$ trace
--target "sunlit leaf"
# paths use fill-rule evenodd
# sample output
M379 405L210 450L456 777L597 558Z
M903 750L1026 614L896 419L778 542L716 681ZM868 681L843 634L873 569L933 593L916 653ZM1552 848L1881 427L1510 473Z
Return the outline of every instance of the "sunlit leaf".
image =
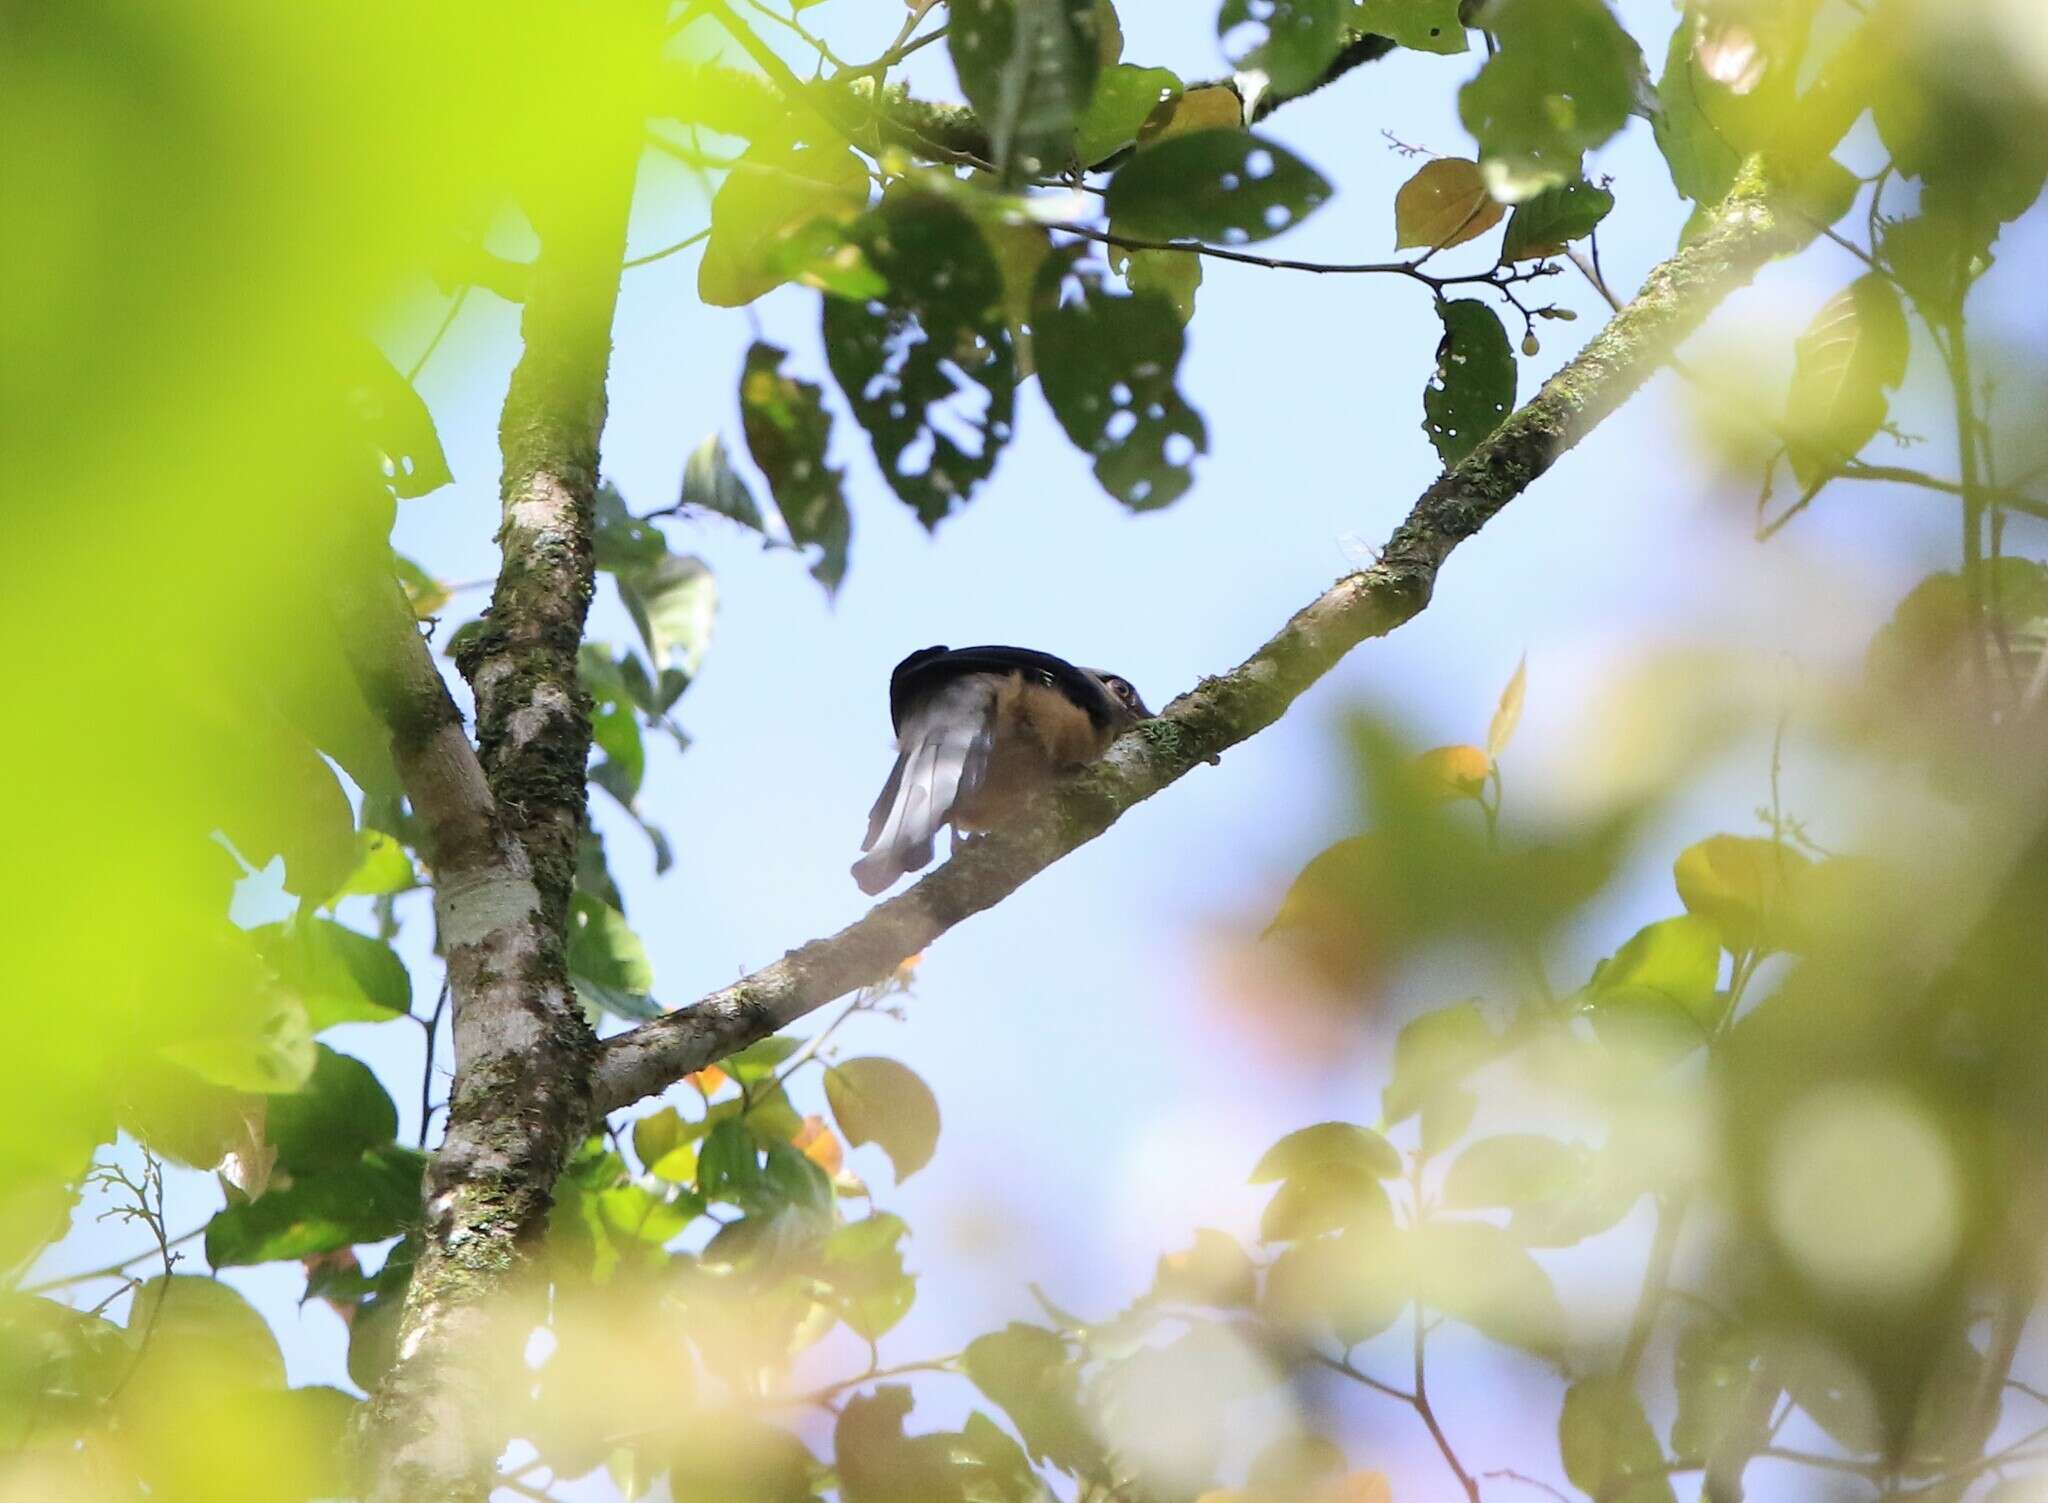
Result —
M1788 886L1810 862L1796 850L1766 839L1719 835L1694 844L1681 853L1673 867L1678 893L1689 912L1716 925L1724 946L1734 953L1757 949L1768 951L1783 948L1788 941Z
M1505 264L1561 254L1570 242L1587 237L1614 208L1614 194L1580 179L1551 187L1518 205L1504 235L1500 260Z
M697 1170L697 1151L694 1134L672 1106L639 1118L633 1125L632 1137L634 1152L647 1172L672 1183L693 1183Z
M926 1164L935 1150L940 1124L938 1104L923 1080L902 1063L876 1056L848 1060L827 1070L824 1088L836 1120L849 1145L857 1147L871 1142L879 1144L890 1159L899 1184Z
M1243 99L1234 88L1219 84L1198 87L1156 105L1140 128L1137 139L1139 144L1147 145L1185 134L1220 129L1238 130L1245 126Z
M1355 1227L1392 1224L1392 1210L1388 1195L1375 1173L1356 1163L1322 1161L1305 1165L1285 1179L1267 1207L1260 1221L1260 1239L1265 1242L1300 1241L1326 1233Z
M1504 326L1492 307L1473 299L1437 302L1436 308L1445 330L1438 347L1434 373L1423 394L1424 429L1446 467L1459 463L1504 420L1515 404L1516 365Z
M312 1073L316 1058L307 1006L290 993L279 991L248 996L232 1014L223 1009L211 1016L208 1031L166 1043L160 1053L211 1084L243 1092L268 1093L296 1091Z
M1446 248L1478 238L1500 222L1506 210L1490 196L1477 163L1459 158L1438 158L1425 163L1397 192L1394 203L1396 250L1413 247Z
M621 598L640 633L656 673L680 672L686 681L697 674L709 645L717 606L717 582L707 566L695 556L665 554L652 563L616 572Z
M1155 1297L1169 1301L1226 1308L1250 1305L1256 1293L1256 1273L1250 1258L1232 1237L1210 1228L1198 1228L1189 1249L1162 1255L1157 1264L1153 1287Z
M1874 272L1861 277L1825 305L1795 343L1795 363L1785 422L1797 439L1788 455L1799 483L1809 487L1833 471L1841 458L1854 457L1877 432L1889 414L1885 393L1903 381L1909 349L1908 331L1898 295L1890 280Z
M234 1289L222 1281L191 1275L169 1275L147 1279L136 1291L127 1323L130 1339L138 1343L137 1369L133 1381L145 1381L148 1367L257 1388L283 1389L285 1381L284 1361L275 1337L261 1315ZM147 1331L147 1343L138 1339Z
M267 925L249 932L266 962L276 970L282 985L304 1005L311 1029L316 1032L341 1022L376 1022L409 1011L412 999L411 977L390 945L329 919L302 916L288 924Z
M376 896L408 890L417 884L417 875L412 859L400 842L383 831L366 828L358 831L359 861L354 871L334 894L336 898L351 896Z
M848 219L866 206L870 184L862 161L844 146L786 146L766 142L752 147L725 179L713 200L711 234L699 264L698 289L703 301L723 308L744 305L788 279L792 271L780 253L782 246L817 217Z
M1466 1002L1426 1013L1406 1024L1395 1038L1393 1074L1383 1093L1382 1108L1388 1122L1398 1122L1422 1109L1425 1102L1444 1088L1457 1085L1466 1075L1500 1053L1500 1043L1475 1002Z
M1049 261L1041 277L1032 324L1042 391L1071 441L1094 458L1096 476L1110 494L1135 511L1170 505L1192 484L1191 461L1207 449L1206 426L1174 384L1185 345L1181 322L1165 298L1151 294L1111 295L1092 272L1075 274L1065 258Z
M1640 1403L1626 1379L1618 1375L1581 1379L1567 1391L1559 1423L1559 1445L1567 1478L1590 1497L1622 1503L1675 1503L1675 1493L1665 1473L1664 1456Z
M1217 29L1237 69L1264 72L1272 89L1286 94L1299 93L1315 81L1334 59L1343 42L1351 0L1225 0L1218 14Z
M1456 1209L1509 1209L1562 1198L1579 1187L1585 1180L1586 1166L1584 1150L1536 1133L1513 1133L1481 1138L1466 1148L1452 1164L1442 1185L1444 1204Z
M1196 293L1203 279L1201 257L1193 252L1145 250L1134 251L1112 247L1109 256L1111 266L1125 277L1126 284L1133 293L1156 292L1166 297L1183 325L1193 316Z
M1492 769L1491 759L1483 749L1468 745L1451 745L1425 751L1417 758L1415 767L1420 787L1426 797L1443 800L1480 799Z
M1354 1124L1331 1121L1300 1129L1283 1137L1263 1154L1249 1178L1249 1184L1264 1184L1286 1179L1328 1163L1355 1169L1375 1178L1396 1178L1403 1172L1399 1154L1379 1133Z
M1645 926L1611 957L1598 965L1583 994L1595 1027L1603 1038L1676 1054L1705 1042L1720 1020L1726 1001L1718 991L1722 937L1720 929L1707 919L1690 914Z
M936 196L899 192L856 225L856 235L891 285L888 294L858 302L836 297L824 298L824 333L828 362L855 416L867 432L885 479L930 529L990 475L1011 431L1015 382L1014 352L1004 311L1002 275L976 225L954 205Z
M1431 1222L1413 1232L1413 1263L1422 1302L1500 1342L1543 1354L1555 1353L1564 1337L1564 1316L1552 1281L1523 1246L1502 1229L1483 1222Z
M1385 37L1410 50L1449 55L1465 52L1469 46L1460 12L1460 0L1356 0L1347 24L1356 30Z
M962 1354L961 1365L975 1386L1010 1417L1034 1461L1049 1461L1070 1473L1089 1474L1101 1464L1102 1450L1080 1402L1078 1372L1070 1360L1066 1343L1056 1332L1014 1321L1003 1330L971 1341Z
M1387 1225L1372 1225L1292 1245L1274 1261L1268 1273L1261 1309L1281 1326L1306 1330L1327 1327L1347 1349L1390 1328L1413 1298L1414 1282L1408 1255L1408 1234Z
M1208 129L1158 140L1142 149L1111 178L1105 203L1120 232L1142 239L1168 240L1186 238L1239 244L1266 239L1296 225L1329 198L1332 189L1320 174L1282 147L1242 131Z
M639 1021L659 1014L659 1008L650 1000L654 976L643 945L620 913L593 895L578 892L571 899L567 956L570 978L586 1004Z
M1099 75L1088 108L1076 124L1074 155L1082 165L1091 165L1136 142L1145 123L1159 107L1180 99L1183 87L1178 77L1168 69L1118 64Z
M1460 90L1460 118L1477 141L1495 198L1516 203L1578 177L1583 153L1610 138L1625 123L1643 65L1639 49L1602 0L1504 0L1488 8L1485 23L1499 48L1477 77Z
M1526 693L1526 653L1503 690L1488 729L1486 749L1488 756L1496 760L1507 748L1520 722Z

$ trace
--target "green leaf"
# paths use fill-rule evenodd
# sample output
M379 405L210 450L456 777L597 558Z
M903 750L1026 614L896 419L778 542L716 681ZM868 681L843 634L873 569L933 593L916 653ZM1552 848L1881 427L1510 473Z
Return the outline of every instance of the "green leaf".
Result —
M1345 25L1352 0L1223 0L1216 27L1236 70L1257 70L1267 75L1270 88L1282 94L1298 94L1315 82L1335 58L1345 39Z
M1500 222L1506 210L1490 196L1478 163L1458 158L1438 158L1425 163L1397 192L1394 205L1397 249L1417 247L1448 248L1478 238Z
M714 432L701 442L686 461L679 499L681 506L708 511L727 518L758 532L763 530L764 520L760 506L745 483L732 468L722 436Z
M1386 1191L1373 1172L1357 1164L1326 1161L1307 1165L1284 1181L1261 1218L1260 1237L1263 1242L1298 1241L1339 1229L1392 1223L1392 1207Z
M810 572L832 594L845 575L851 520L842 489L842 472L826 465L832 421L822 404L820 387L785 374L779 369L788 352L774 345L757 341L748 350L740 386L741 421L752 459L766 477L792 542L800 549L819 548Z
M1103 1460L1100 1444L1080 1402L1078 1373L1063 1338L1053 1331L1014 1321L1002 1331L974 1339L962 1353L961 1365L975 1386L1010 1417L1033 1461L1049 1461L1071 1474L1093 1474Z
M1581 179L1551 187L1518 205L1504 235L1501 259L1503 264L1560 255L1571 241L1585 238L1611 212L1615 202L1612 192Z
M867 204L870 183L862 161L846 146L812 146L762 142L752 146L721 184L712 202L711 233L698 269L698 292L704 302L723 307L743 306L804 270L805 256L788 254L793 242L816 219L848 220Z
M1704 919L1688 915L1645 926L1608 960L1599 963L1583 994L1595 1027L1604 1039L1630 1034L1639 1042L1653 1043L1657 1034L1668 1035L1673 1050L1680 1053L1707 1040L1726 1003L1717 991L1721 950L1720 930Z
M1207 1227L1196 1230L1193 1243L1186 1251L1162 1255L1157 1264L1152 1294L1154 1298L1171 1302L1229 1308L1250 1306L1256 1295L1256 1270L1250 1258L1232 1237Z
M605 789L630 811L641 787L645 768L645 749L633 695L619 661L606 646L586 640L578 652L579 679L591 699L592 750L603 757L591 770L591 780Z
M383 831L365 828L357 832L359 858L356 868L334 895L334 899L351 896L376 896L405 891L417 885L417 874L411 858L402 843Z
M1609 1503L1675 1503L1675 1493L1664 1471L1664 1457L1640 1403L1624 1377L1605 1376L1580 1380L1567 1391L1559 1423L1559 1444L1565 1476L1588 1496Z
M1006 183L1058 171L1070 162L1076 122L1089 104L1098 69L1100 21L1094 0L951 0L947 44L961 85L989 137L992 162Z
M399 499L422 496L453 480L428 407L411 384L373 342L363 338L350 365L346 400L362 429L387 484Z
M1793 918L1789 888L1812 863L1793 849L1766 839L1718 835L1689 846L1674 862L1674 882L1687 911L1717 926L1724 947L1737 954L1753 949L1772 951L1786 947Z
M400 1293L380 1296L359 1305L349 1326L347 1365L350 1380L365 1391L373 1391L396 1359L398 1331L404 1296Z
M567 960L571 979L585 1004L631 1019L642 1020L660 1015L660 1008L652 1002L653 974L643 945L618 911L589 893L576 892L570 902Z
M832 1287L835 1304L847 1325L870 1342L877 1339L906 1315L915 1297L916 1279L904 1270L901 1243L909 1229L899 1217L879 1212L839 1228L826 1238L821 1250L823 1280Z
M598 1213L607 1226L626 1238L653 1247L662 1247L683 1233L704 1207L703 1199L688 1193L673 1199L633 1182L603 1188L595 1194Z
M236 999L235 1007L222 1007L206 1019L213 1031L162 1045L161 1055L210 1083L237 1091L260 1093L292 1092L300 1088L312 1072L316 1058L307 1008L293 996L272 991Z
M1423 395L1425 414L1423 427L1447 469L1461 461L1503 422L1514 406L1517 370L1505 328L1491 307L1476 300L1437 301L1436 309L1445 329L1437 351L1435 372Z
M929 1162L941 1128L938 1105L928 1086L909 1068L896 1061L876 1056L849 1060L826 1071L825 1093L841 1132L851 1147L878 1142L890 1159L898 1184Z
M1261 1184L1287 1179L1324 1164L1333 1164L1355 1169L1375 1178L1396 1178L1403 1172L1399 1153L1377 1132L1352 1124L1333 1121L1321 1123L1289 1133L1266 1151L1253 1170L1248 1183Z
M835 1462L841 1503L965 1503L966 1474L954 1466L949 1436L906 1436L902 1425L913 1404L910 1390L899 1385L888 1385L846 1401L834 1429Z
M151 1278L137 1288L125 1329L137 1349L131 1380L141 1380L150 1367L175 1375L199 1367L218 1381L254 1388L284 1389L285 1369L279 1345L264 1318L230 1285L215 1279L187 1274Z
M652 563L668 552L666 538L655 524L633 516L622 494L613 482L603 481L596 489L593 502L594 520L593 545L596 565L600 570L611 571Z
M750 1087L772 1078L805 1042L801 1038L784 1034L776 1034L762 1039L718 1062L721 1069L744 1086Z
M1164 138L1138 151L1110 180L1105 204L1118 231L1142 239L1198 239L1238 245L1269 238L1300 222L1329 198L1332 189L1321 175L1284 148L1255 135L1235 129L1206 129Z
M703 1140L698 1157L698 1191L709 1200L725 1200L744 1203L752 1199L762 1183L758 1143L743 1121L736 1116L717 1123Z
M1586 1151L1538 1134L1517 1133L1485 1137L1470 1145L1452 1164L1443 1184L1444 1204L1453 1209L1515 1208L1561 1198L1575 1192L1586 1180Z
M1889 412L1885 393L1903 381L1909 350L1909 336L1901 304L1891 280L1875 272L1862 276L1824 306L1795 343L1795 363L1785 422L1797 441L1788 446L1792 470L1802 486L1811 487L1823 481L1844 459L1854 457L1883 425Z
M1396 1036L1392 1076L1383 1093L1382 1110L1388 1122L1397 1123L1423 1109L1425 1103L1442 1090L1458 1085L1464 1077L1500 1053L1500 1042L1487 1023L1477 1003L1465 1002L1427 1013L1406 1024Z
M387 1091L368 1065L318 1044L317 1061L310 1077L297 1093L276 1096L269 1103L264 1129L266 1139L277 1151L276 1167L295 1176L354 1164L365 1150L392 1144L398 1128L398 1114Z
M1383 36L1410 50L1453 56L1468 50L1467 32L1460 15L1460 0L1358 0L1347 23L1356 31Z
M824 1222L829 1222L832 1212L834 1193L830 1180L820 1166L785 1142L772 1140L764 1145L766 1154L763 1183L769 1193L779 1201Z
M1177 75L1164 68L1117 64L1099 75L1088 108L1076 124L1074 155L1083 166L1092 166L1135 142L1145 121L1156 107L1180 97L1183 87Z
M1459 97L1460 118L1475 138L1495 197L1513 203L1580 176L1582 154L1615 134L1626 121L1644 65L1638 48L1602 0L1502 0L1487 10L1486 26L1500 48L1475 79L1464 86Z
M301 1258L394 1236L417 1222L420 1209L420 1183L426 1160L423 1154L394 1145L363 1152L356 1162L298 1175L291 1184L217 1213L205 1231L207 1260L215 1268L255 1264L283 1258Z
M1413 1232L1413 1261L1421 1301L1495 1340L1543 1355L1555 1354L1564 1339L1564 1316L1551 1279L1518 1241L1501 1229L1485 1222L1443 1222L1426 1223Z
M250 931L250 937L285 987L303 1003L312 1030L317 1032L342 1022L378 1022L409 1011L412 999L410 975L390 945L329 919L302 916L287 924L266 925Z
M867 432L886 480L931 529L990 475L1011 433L1016 377L1013 344L1004 311L1002 274L978 228L959 208L933 195L906 192L893 195L855 227L855 237L891 285L888 293L859 302L831 296L824 300L823 330L829 365L856 418Z
M1771 1418L1781 1391L1778 1381L1771 1375L1753 1331L1729 1327L1716 1320L1700 1319L1688 1324L1678 1337L1673 1361L1677 1411L1671 1430L1671 1448L1674 1458L1706 1464L1710 1474L1732 1466L1737 1469L1769 1441Z
M634 1150L646 1172L673 1183L694 1183L697 1177L696 1134L672 1106L638 1119L634 1124L632 1133Z
M1133 294L1155 292L1166 297L1183 325L1193 316L1196 293L1203 279L1201 259L1196 253L1183 251L1131 250L1114 246L1108 251L1111 267L1124 276L1127 287Z
M1192 484L1191 461L1208 448L1203 418L1183 398L1174 384L1185 344L1181 322L1166 299L1155 294L1109 296L1094 273L1073 274L1070 256L1054 256L1041 275L1032 324L1043 392L1069 438L1094 459L1097 478L1109 493L1135 512L1156 509L1174 502Z
M717 602L716 581L708 567L695 556L666 554L652 563L618 571L615 576L624 603L646 645L654 668L665 676L672 668L690 679L698 672L710 641Z

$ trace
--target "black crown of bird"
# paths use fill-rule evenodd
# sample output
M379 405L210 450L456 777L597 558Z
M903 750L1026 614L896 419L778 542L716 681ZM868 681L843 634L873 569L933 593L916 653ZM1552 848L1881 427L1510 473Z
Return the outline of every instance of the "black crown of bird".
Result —
M953 649L938 645L913 652L895 667L890 679L890 710L898 745L896 761L870 814L862 855L851 871L864 893L879 894L905 874L930 864L937 831L950 824L957 844L1002 824L1024 800L1060 775L1100 759L1120 733L1151 714L1130 682L1117 674L1081 667L1053 655L1029 649L991 645Z

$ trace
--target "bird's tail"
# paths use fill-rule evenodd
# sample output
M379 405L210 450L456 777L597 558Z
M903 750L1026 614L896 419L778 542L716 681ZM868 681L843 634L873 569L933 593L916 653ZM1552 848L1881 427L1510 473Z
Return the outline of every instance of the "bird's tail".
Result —
M932 860L934 838L960 798L978 786L986 770L990 747L990 692L986 684L965 680L948 686L908 718L901 731L897 760L872 810L861 858L850 868L862 891L870 895L879 894L907 872L921 869Z

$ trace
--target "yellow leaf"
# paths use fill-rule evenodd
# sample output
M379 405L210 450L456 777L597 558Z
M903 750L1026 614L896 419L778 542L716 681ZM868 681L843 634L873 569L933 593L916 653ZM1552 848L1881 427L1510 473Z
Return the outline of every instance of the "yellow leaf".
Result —
M1436 799L1478 798L1491 771L1492 763L1486 752L1472 745L1452 745L1425 751L1416 760L1419 788L1424 797Z
M1799 853L1767 839L1718 835L1689 846L1674 863L1674 880L1687 910L1717 925L1725 946L1733 953L1784 949L1790 920L1787 899L1790 885L1798 881L1810 862Z
M1333 1480L1316 1491L1317 1503L1392 1503L1393 1494L1390 1481L1385 1473L1378 1471L1353 1471Z
M817 1114L805 1116L801 1129L790 1139L790 1144L826 1172L828 1176L838 1174L843 1165L843 1148L838 1138Z
M1238 129L1244 126L1242 100L1234 89L1222 84L1193 89L1163 102L1153 110L1139 130L1139 145L1147 145L1174 135L1206 129L1223 128Z
M1526 683L1526 654L1524 654L1511 678L1503 691L1489 727L1486 749L1489 757L1497 760L1509 743L1518 726L1524 703Z
M1506 210L1489 195L1478 163L1466 159L1444 158L1428 162L1399 189L1395 199L1396 249L1416 247L1444 248L1475 239L1500 222Z
M730 1079L718 1065L711 1065L683 1077L707 1096L714 1094Z

